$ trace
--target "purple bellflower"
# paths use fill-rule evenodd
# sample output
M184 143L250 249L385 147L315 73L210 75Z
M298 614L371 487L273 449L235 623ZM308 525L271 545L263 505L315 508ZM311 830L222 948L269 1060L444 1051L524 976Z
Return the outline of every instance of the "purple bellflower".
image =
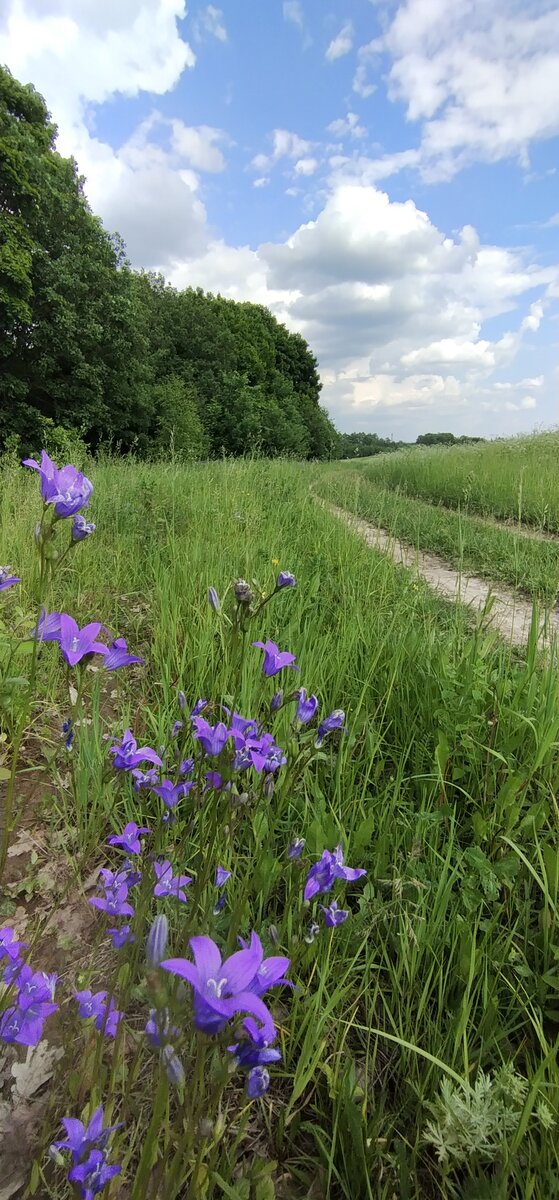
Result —
M145 660L140 656L129 654L126 639L119 637L113 641L104 658L104 666L106 670L115 670L121 667L128 666L134 664L143 664Z
M147 746L137 748L137 743L129 729L124 732L121 742L110 748L110 753L114 755L113 765L118 769L131 770L144 762L148 762L160 767L164 764L156 751Z
M95 1018L95 1028L99 1031L103 1031L104 1035L114 1038L121 1018L123 1014L116 1009L115 1003L112 997L107 1002L107 992L103 991L93 994L90 989L75 992L75 998L78 1003L78 1015L84 1019Z
M41 612L37 626L33 631L31 637L37 637L41 642L59 641L61 634L61 614L58 612L47 613L44 607Z
M134 916L134 909L128 901L128 887L127 883L123 883L115 887L107 887L105 893L105 897L91 897L88 902L93 906L106 913L109 917L113 918L117 916Z
M224 886L232 875L232 872L218 865L216 869L215 880L215 887L220 888Z
M20 578L9 574L9 567L0 567L0 592L12 586L21 582Z
M183 902L187 902L187 896L183 889L192 882L191 877L181 875L173 876L171 863L165 859L162 863L154 862L154 871L157 878L157 882L153 890L154 897L173 896Z
M50 501L57 492L56 475L58 474L56 465L50 458L44 449L41 453L41 460L40 464L35 460L30 458L22 461L22 465L29 467L37 471L40 476L40 482L41 496L46 503Z
M20 957L22 949L26 948L28 944L23 942L19 942L15 937L14 929L11 927L5 927L0 930L0 958L7 957L12 961L16 961Z
M146 961L149 968L153 970L157 968L165 957L167 947L168 933L168 918L163 914L158 914L154 919L150 928L146 942Z
M246 1094L249 1099L255 1099L259 1098L265 1094L269 1087L270 1081L270 1076L268 1070L263 1066L255 1066L249 1071L246 1086Z
M119 949L135 941L135 935L133 934L129 925L125 925L119 928L109 928L107 932L111 939L112 944L115 949Z
M151 830L147 827L140 827L134 821L130 821L125 826L122 833L118 835L113 835L107 839L107 844L117 846L129 854L140 854L142 849L140 838L139 834L149 834Z
M296 587L296 580L294 575L288 571L279 571L276 581L276 589L279 590L286 588L292 588Z
M122 1170L120 1165L109 1165L103 1152L99 1150L92 1150L86 1160L78 1165L73 1166L68 1173L68 1181L77 1183L80 1188L82 1200L91 1200L103 1190L108 1182Z
M293 839L287 850L287 858L292 861L298 859L302 854L305 844L305 839L299 837Z
M314 694L307 698L307 693L305 688L300 688L297 693L298 702L295 719L302 724L307 724L315 717L318 710L319 704L317 697Z
M30 467L38 472L41 478L41 494L44 502L53 504L57 517L64 518L72 516L82 508L87 506L93 489L91 481L73 466L68 464L58 469L46 452L42 451L40 464L33 459L23 460L23 465Z
M101 1105L95 1110L86 1128L81 1120L74 1118L63 1118L61 1122L66 1134L65 1139L54 1142L53 1147L57 1150L67 1150L71 1152L74 1163L78 1162L94 1148L104 1150L113 1131L120 1127L118 1124L103 1129L103 1110Z
M179 1036L180 1031L178 1027L172 1025L168 1008L165 1007L160 1010L150 1009L150 1015L145 1027L145 1031L150 1045L154 1048L160 1048L169 1041Z
M216 756L220 754L224 747L229 736L229 732L226 726L221 722L217 723L215 727L211 726L205 718L198 716L192 718L192 723L194 731L194 736L200 743L207 756Z
M199 698L191 711L191 718L195 718L207 707L209 702L205 699ZM184 693L181 694L184 695Z
M180 958L166 960L161 964L162 968L188 981L193 989L194 1024L198 1030L207 1034L216 1034L222 1031L229 1020L238 1014L250 1014L261 1024L263 1037L271 1043L276 1035L272 1016L259 995L273 981L262 982L262 987L254 988L254 983L265 964L259 939L251 940L250 946L235 953L223 961L218 946L207 934L191 937L190 944L195 962Z
M58 640L63 657L70 666L74 666L90 653L99 653L105 655L108 651L105 644L95 641L102 627L101 622L92 622L84 626L81 630L75 620L67 614L60 613L60 635Z
M208 601L211 607L214 611L219 612L221 608L219 597L215 587L211 586L208 590Z
M150 789L161 798L166 808L171 809L175 808L181 799L184 798L195 785L194 781L183 782L175 784L169 779L165 779L157 786Z
M92 522L88 523L82 514L76 514L73 519L71 535L72 541L77 543L83 540L91 534L95 532L97 526Z
M320 905L324 916L325 925L330 928L336 928L345 922L349 916L349 910L339 909L336 901L333 901L329 906Z
M280 651L277 645L269 639L266 642L256 641L252 643L252 647L261 648L264 652L264 658L262 670L264 675L268 677L273 677L284 668L292 666L296 669L298 669L295 664L295 656L289 652L285 651Z
M345 719L345 715L344 711L340 709L336 709L323 720L319 724L316 743L317 747L321 745L326 735L327 734L343 727Z
M334 852L324 851L319 861L312 866L308 873L304 891L304 899L308 901L318 894L329 892L337 879L352 882L368 873L363 869L345 867L344 858L341 844L339 844Z

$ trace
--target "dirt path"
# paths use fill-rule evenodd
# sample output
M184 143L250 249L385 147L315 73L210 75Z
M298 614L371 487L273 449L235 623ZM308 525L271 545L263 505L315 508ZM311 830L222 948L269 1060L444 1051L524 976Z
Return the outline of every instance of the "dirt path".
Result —
M376 526L336 506L325 503L327 510L343 521L363 538L368 545L391 554L395 562L415 571L436 591L454 602L458 600L477 612L484 612L490 595L492 602L491 609L486 618L486 624L497 630L508 640L517 645L525 644L528 639L532 617L532 603L501 587L494 586L488 581L479 577L462 575L449 566L445 560L434 554L419 550L395 538L386 530ZM546 617L542 617L540 623L540 637L543 643L548 643L559 631L559 610L556 606Z

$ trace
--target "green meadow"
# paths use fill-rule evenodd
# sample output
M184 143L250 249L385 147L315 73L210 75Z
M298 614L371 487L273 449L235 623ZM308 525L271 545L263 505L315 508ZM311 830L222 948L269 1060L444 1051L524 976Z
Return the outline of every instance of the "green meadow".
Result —
M45 1155L65 1115L80 1115L87 1084L118 1128L111 1145L123 1172L106 1189L109 1197L202 1197L373 1200L546 1200L559 1193L558 1141L559 923L558 895L559 679L554 651L542 658L534 641L516 651L362 541L316 501L322 496L443 554L460 534L457 515L434 512L430 528L410 495L461 506L460 480L475 472L467 510L514 518L520 478L525 519L554 529L553 490L542 491L544 471L523 470L517 443L518 471L485 447L381 457L355 468L243 460L184 466L109 461L88 464L95 491L88 514L98 528L63 561L50 589L46 606L104 625L146 663L112 673L86 670L77 703L58 647L42 643L36 659L37 689L22 744L10 841L30 835L38 848L26 863L24 883L7 870L0 919L7 926L31 898L24 937L36 967L61 973L61 996L52 1039L63 1046L42 1118L42 1145L34 1151L29 1195L61 1199L72 1194L64 1172ZM235 1075L213 1107L217 1052L211 1038L193 1038L188 995L179 999L179 1043L186 1084L174 1091L141 1037L154 981L143 965L144 933L117 953L110 945L103 915L88 908L92 871L115 864L106 840L131 819L153 828L159 811L153 794L135 791L110 765L109 744L129 727L140 745L165 746L180 712L179 691L190 709L200 696L266 721L288 757L274 781L230 813L212 792L180 801L165 854L196 880L189 905L166 899L173 953L187 956L190 935L208 933L231 954L238 936L256 929L268 953L289 956L291 983L270 999L282 1055L263 1098L249 1104ZM36 478L8 462L0 476L0 560L15 569L23 582L1 596L2 646L11 629L28 638L37 602L38 558L31 531L41 510ZM485 546L482 524L464 517L461 560L548 598L555 587L556 551L497 529ZM348 864L368 873L341 892L349 919L306 940L305 871L340 842ZM343 708L346 732L333 733L318 749L294 727L292 704L270 713L271 696L278 686L317 694L321 715ZM294 572L298 586L282 590L253 618L239 654L224 615L232 612L233 580L247 580L256 598L270 594L278 569ZM71 990L109 988L125 1018L115 1039L82 1032ZM284 669L280 680L262 676L257 638L294 653L300 672ZM75 945L63 922L44 939L48 912L80 902L88 920ZM231 869L227 909L215 917L209 872L218 861ZM61 725L80 703L72 753L64 752ZM3 717L5 778L15 711L5 704ZM46 897L34 880L53 862L57 879ZM286 847L297 837L306 839L302 859L289 862ZM136 919L147 921L150 901L143 892ZM220 594L221 612L207 604L210 585ZM384 486L400 491L392 504Z

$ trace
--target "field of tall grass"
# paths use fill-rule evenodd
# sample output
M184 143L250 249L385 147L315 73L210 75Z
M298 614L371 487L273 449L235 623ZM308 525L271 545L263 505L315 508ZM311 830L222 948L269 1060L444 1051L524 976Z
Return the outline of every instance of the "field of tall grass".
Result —
M559 591L559 540L551 537L527 536L527 528L514 525L506 528L490 520L472 515L467 511L451 509L408 494L399 487L395 491L378 481L356 465L354 469L344 464L343 470L336 465L322 470L316 483L316 491L323 499L363 518L416 548L433 552L444 558L452 567L466 575L477 574L494 583L503 582L546 605L554 605Z
M512 522L524 522L544 530L559 532L559 431L469 445L410 449L359 461L355 465L376 483L439 504Z
M258 461L160 467L125 462L88 465L95 491L85 515L97 528L59 561L50 550L66 547L71 519L61 519L50 542L36 475L8 463L0 476L0 558L22 581L0 593L0 775L5 787L0 835L8 853L0 898L0 927L13 927L35 972L56 972L55 1011L45 1019L39 1045L56 1050L50 1082L29 1092L41 1118L31 1149L20 1134L18 1164L34 1197L65 1200L94 1178L106 1197L207 1200L396 1200L546 1200L559 1193L559 950L559 676L554 652L540 659L534 640L519 654L364 543L316 502L327 488L328 468ZM46 609L104 625L100 640L126 639L129 653L146 661L108 672L100 652L82 670L67 666L59 644L32 639L41 593ZM4 1064L0 1069L0 1119L17 1145L18 1106L11 1083L29 1051L8 1036L18 978L12 970L0 1001ZM127 730L165 762L140 789L110 751ZM76 1134L79 1149L48 1147L63 1139L62 1117L89 1121L100 1104L111 1135ZM103 896L97 868L121 872L120 881L105 877L106 896L123 886L134 913L111 919L89 901ZM274 735L264 770L232 711ZM263 675L263 652L251 643L269 640L296 657L295 665ZM148 830L130 868L114 843L131 820ZM105 995L121 1018L82 1019L89 1002L75 1000L75 992ZM246 966L251 933L260 937L268 963L255 983ZM240 1017L264 1021L248 992L272 1012L274 1035L240 1025ZM192 882L152 895L165 863ZM204 742L192 711L202 697L216 743ZM331 875L337 845L360 878ZM42 579L32 530L43 512ZM163 800L161 778L187 793ZM194 949L205 982L192 985ZM235 1012L217 1004L231 994L239 998ZM218 885L217 867L232 874Z

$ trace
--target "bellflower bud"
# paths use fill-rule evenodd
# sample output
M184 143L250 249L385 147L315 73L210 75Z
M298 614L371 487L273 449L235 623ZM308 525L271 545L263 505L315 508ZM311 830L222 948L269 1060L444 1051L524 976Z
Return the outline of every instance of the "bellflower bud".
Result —
M165 957L166 953L168 936L168 918L163 914L158 914L155 918L149 932L146 944L146 960L149 968L154 969L158 967Z

